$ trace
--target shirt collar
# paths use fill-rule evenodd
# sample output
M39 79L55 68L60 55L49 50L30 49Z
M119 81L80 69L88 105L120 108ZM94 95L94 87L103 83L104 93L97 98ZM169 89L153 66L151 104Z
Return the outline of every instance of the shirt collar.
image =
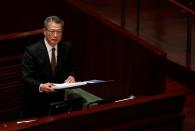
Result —
M46 47L48 51L52 51L52 48L55 48L57 51L57 45L54 46L56 47L52 47L47 41L45 37L44 40Z

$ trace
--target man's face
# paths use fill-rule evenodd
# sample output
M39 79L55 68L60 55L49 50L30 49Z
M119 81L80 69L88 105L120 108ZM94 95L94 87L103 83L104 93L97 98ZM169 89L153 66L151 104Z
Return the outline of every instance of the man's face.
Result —
M53 47L61 41L62 37L63 28L61 24L58 24L53 22L49 22L48 25L48 27L43 29L43 32L45 36L48 43Z

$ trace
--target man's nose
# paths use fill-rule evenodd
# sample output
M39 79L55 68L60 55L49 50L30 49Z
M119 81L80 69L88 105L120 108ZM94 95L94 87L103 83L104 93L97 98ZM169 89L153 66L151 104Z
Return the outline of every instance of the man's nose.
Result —
M57 36L57 32L54 32L53 36L54 34L55 38Z

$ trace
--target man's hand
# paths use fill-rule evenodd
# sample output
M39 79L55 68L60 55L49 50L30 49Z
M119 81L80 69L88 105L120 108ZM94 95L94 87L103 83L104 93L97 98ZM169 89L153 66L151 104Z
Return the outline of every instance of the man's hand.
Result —
M44 83L46 84L41 84L40 87L40 92L44 92L49 93L54 92L54 90L52 86L53 86L52 83Z
M76 82L74 77L72 76L70 76L63 82L68 83L72 83Z

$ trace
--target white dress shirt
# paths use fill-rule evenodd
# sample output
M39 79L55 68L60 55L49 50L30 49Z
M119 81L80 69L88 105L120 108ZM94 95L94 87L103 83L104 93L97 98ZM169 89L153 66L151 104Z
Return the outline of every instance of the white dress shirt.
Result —
M57 53L58 55L57 51L58 53L57 45L54 47L53 47L50 45L48 43L46 39L45 37L44 40L47 50L49 57L51 63L52 48L55 48L56 49L55 52L56 64L57 62Z

